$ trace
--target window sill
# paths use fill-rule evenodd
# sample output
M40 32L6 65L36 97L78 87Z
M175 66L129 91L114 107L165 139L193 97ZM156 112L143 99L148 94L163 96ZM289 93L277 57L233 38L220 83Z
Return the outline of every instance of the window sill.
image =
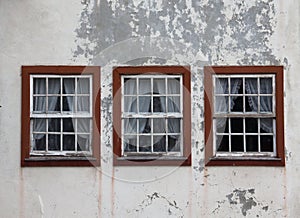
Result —
M273 157L211 157L206 164L206 166L283 166L285 165L284 160L281 159L283 158Z

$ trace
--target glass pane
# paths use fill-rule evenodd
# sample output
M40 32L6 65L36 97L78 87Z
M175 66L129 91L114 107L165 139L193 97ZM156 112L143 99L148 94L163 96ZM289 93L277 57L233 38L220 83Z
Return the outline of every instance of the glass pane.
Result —
M181 108L180 107L180 97L178 96L174 96L172 97L168 97L168 112L172 112L179 113Z
M230 104L231 102L231 111L234 112L243 112L243 96L232 96L234 97L230 97L231 101Z
M77 97L77 111L80 111L78 112L82 111L89 112L90 106L90 100L89 96L86 96L82 97Z
M263 133L273 133L273 119L271 118L261 118L260 121L260 132Z
M77 93L80 94L89 94L90 92L90 79L88 78L78 78L77 81Z
M165 94L166 92L165 79L159 79L155 78L154 80L153 78L153 94Z
M139 118L139 128L138 132L141 133L151 133L151 124L150 119L145 118L141 118L140 120Z
M217 94L227 94L229 93L228 86L228 78L216 78L215 83L216 83L216 87L215 92Z
M44 78L34 78L33 80L34 86L33 84L34 88L33 93L36 94L46 94L46 79Z
M88 134L78 134L77 137L77 150L80 151L89 151L90 149L90 135Z
M166 98L164 97L153 97L153 112L165 112L166 108Z
M45 151L46 149L46 135L44 134L33 134L33 140L34 138L33 150L41 151Z
M77 132L82 133L89 133L91 132L91 128L90 121L93 119L87 118L78 118L77 121ZM75 124L75 119L72 119L73 123L73 127Z
M217 133L228 133L228 119L226 118L216 118L216 125Z
M133 118L128 118L130 119L124 119L124 131L125 135L127 133L137 133L137 119Z
M135 95L137 94L136 85L136 79L124 79L124 94L127 95Z
M154 152L166 152L166 137L164 136L154 136L153 139L153 144L154 144L153 146Z
M241 135L232 135L231 138L231 151L234 152L242 152L244 151L243 136Z
M258 92L258 84L257 86L258 81L257 78L245 78L245 83L246 93L251 94L257 94Z
M34 97L33 100L33 111L36 112L45 112L46 110L46 97Z
M46 132L46 119L40 118L35 118L37 119L33 119L33 132Z
M168 136L168 152L180 152L180 136L178 135L171 135L173 136Z
M69 97L63 97L63 111L74 111L74 97L73 97L67 96Z
M272 94L273 91L272 78L261 78L260 81L260 93L263 94Z
M160 118L162 119L153 119L153 133L164 133L166 132L165 127L166 123L164 118Z
M74 94L75 92L75 79L73 78L63 78L63 94Z
M167 83L168 87L168 94L180 94L180 80L179 78L175 79L176 78L168 78L168 85Z
M151 137L149 136L139 136L139 151L142 152L151 152Z
M231 118L231 132L234 133L243 133L243 118Z
M180 120L182 119L178 118L169 118L167 119L168 127L168 133L179 133L181 132L180 128L181 130L180 125Z
M258 136L247 135L246 138L246 151L249 152L258 152Z
M132 112L137 113L137 101L136 97L124 97L124 112Z
M48 97L48 111L51 112L60 112L60 97Z
M48 131L51 132L60 132L61 122L60 118L49 118L48 121Z
M60 90L61 86L60 88L60 78L48 78L48 94L57 94L61 93Z
M245 119L246 125L246 132L249 133L258 133L258 120L255 118L247 118Z
M74 132L75 118L74 120L71 118L64 118L63 121L63 132Z
M261 150L261 152L273 152L273 135L269 135L271 136L260 136Z
M151 91L151 80L149 79L139 79L139 94L143 94L141 95L147 94L149 94L153 93Z
M66 151L74 151L75 149L75 135L63 135L63 150Z
M124 139L124 152L137 152L137 137L135 136L125 136Z
M227 135L217 135L216 140L216 145L217 151L222 152L229 152L229 136Z
M272 109L273 107L272 96L261 96L260 99L260 112L267 112L272 113L273 109Z
M227 113L228 111L228 97L226 97L216 96L215 99L215 112L218 113Z
M243 94L243 82L242 78L231 78L230 81L231 84L230 85L231 88L230 91L231 94Z
M149 96L150 97L146 96L148 97L139 97L139 112L143 113L144 112L151 112L151 97Z
M258 106L258 97L256 96L246 96L245 102L246 108L246 112L253 112L257 113L258 109L257 110Z
M60 151L60 135L58 134L49 134L48 137L48 150L51 151Z

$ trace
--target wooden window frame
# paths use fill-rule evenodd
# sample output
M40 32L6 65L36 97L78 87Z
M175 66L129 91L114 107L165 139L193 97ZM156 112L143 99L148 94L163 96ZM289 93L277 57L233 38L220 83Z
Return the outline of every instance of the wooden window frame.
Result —
M189 166L191 165L191 110L190 87L190 66L143 66L135 67L115 67L113 71L113 142L113 153L114 151L113 164L116 166ZM142 75L140 74L151 75L181 75L183 84L183 127L182 125L183 133L183 155L178 157L176 156L154 156L156 155L146 156L141 155L135 156L122 156L122 141L121 137L122 125L121 119L122 113L122 95L121 91L122 83L122 75L130 76L131 75Z
M21 147L21 167L57 166L100 166L100 67L92 66L22 66L22 114ZM52 155L36 156L30 155L31 146L30 137L30 119L31 119L30 115L31 87L32 89L30 79L31 75L42 75L49 76L56 75L61 76L70 75L68 76L88 75L92 76L92 115L92 128L93 126L92 135L92 140L91 144L92 152L92 156L74 156Z
M285 166L284 145L284 97L283 95L284 91L283 66L206 66L204 69L204 86L205 94L204 92L205 114L205 162L206 166ZM276 136L276 157L270 157L260 156L254 157L248 156L226 157L218 157L214 154L213 147L213 136L214 138L213 125L214 104L213 98L214 96L213 75L236 75L240 74L247 75L249 74L254 75L258 75L271 74L275 76L275 82L276 86L275 93L275 105L276 111L275 115L276 128L275 132Z

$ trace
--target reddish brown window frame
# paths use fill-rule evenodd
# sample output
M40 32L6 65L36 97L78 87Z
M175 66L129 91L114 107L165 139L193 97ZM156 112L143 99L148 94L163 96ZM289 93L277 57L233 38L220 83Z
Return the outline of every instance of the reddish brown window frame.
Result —
M21 167L57 166L100 166L100 67L94 66L22 66L22 119L21 142ZM93 124L92 147L93 152L91 157L73 157L51 156L34 157L30 155L30 76L35 74L46 75L93 75L93 81L92 93L93 103Z
M190 87L190 66L141 66L139 67L115 67L113 71L113 140L113 151L114 153L113 162L115 166L170 166L174 165L181 166L191 166L191 110ZM139 74L150 74L154 75L156 74L163 75L161 74L170 75L183 75L183 85L185 88L183 94L183 156L179 158L171 158L155 157L152 159L143 159L143 156L133 159L129 157L121 157L121 137L117 134L121 132L121 92L119 91L121 87L121 75L137 75Z
M208 66L204 68L204 86L205 94L204 98L205 102L205 162L206 166L276 166L285 166L284 145L284 95L283 97L284 89L283 83L284 85L283 73L284 71L282 66ZM212 78L214 74L260 74L275 74L276 92L275 99L276 97L276 145L277 157L266 159L263 158L259 159L253 159L245 157L236 158L231 160L226 159L218 158L213 155L213 134L212 129L213 117L213 107L214 107L212 99L213 99L213 78Z

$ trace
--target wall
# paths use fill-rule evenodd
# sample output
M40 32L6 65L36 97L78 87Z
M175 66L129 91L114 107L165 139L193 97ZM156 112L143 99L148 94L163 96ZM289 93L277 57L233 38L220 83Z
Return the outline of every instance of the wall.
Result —
M133 0L111 1L106 0L24 1L0 1L0 94L0 158L0 217L180 217L296 217L300 212L298 205L300 187L298 182L300 178L299 163L298 135L300 114L298 89L300 81L298 70L300 66L300 3L296 0L255 0L251 1L229 0L189 0L173 1L153 0ZM204 167L203 102L203 69L204 65L285 65L285 127L286 167ZM82 65L101 65L101 149L102 153L101 168L68 167L20 168L21 84L20 66L25 65ZM190 65L192 74L192 153L193 161L191 167L112 167L112 67L121 65Z

